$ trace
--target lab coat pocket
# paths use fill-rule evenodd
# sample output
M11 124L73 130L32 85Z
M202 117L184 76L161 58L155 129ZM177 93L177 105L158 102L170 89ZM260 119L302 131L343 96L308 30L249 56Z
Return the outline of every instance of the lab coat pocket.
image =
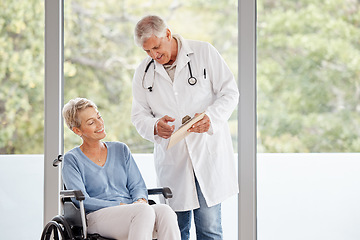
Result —
M207 139L206 143L208 152L209 154L209 158L214 159L218 158L217 157L219 145L222 144L220 139L215 135L207 135Z
M169 140L163 139L162 140L160 144L156 144L154 154L154 158L155 166L168 165L173 165L173 158L172 149L167 150L167 147Z
M211 104L212 100L212 89L210 81L202 76L204 75L198 75L200 76L195 76L197 80L195 85L194 83L194 85L187 84L187 92L190 93L192 103L196 103L197 106L203 111L207 106Z
M197 75L196 77L195 75L196 83L197 84L191 85L189 84L190 87L193 87L199 91L200 93L209 94L212 89L211 87L211 83L208 78L207 78L203 75Z

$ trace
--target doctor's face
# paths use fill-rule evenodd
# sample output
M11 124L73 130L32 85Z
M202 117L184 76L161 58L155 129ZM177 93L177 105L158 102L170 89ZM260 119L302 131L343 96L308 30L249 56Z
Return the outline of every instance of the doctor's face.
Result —
M144 42L143 47L144 50L149 56L160 64L171 64L176 60L176 56L172 56L172 44L172 39L170 31L168 31L166 36L160 38L153 35L153 36L148 39Z

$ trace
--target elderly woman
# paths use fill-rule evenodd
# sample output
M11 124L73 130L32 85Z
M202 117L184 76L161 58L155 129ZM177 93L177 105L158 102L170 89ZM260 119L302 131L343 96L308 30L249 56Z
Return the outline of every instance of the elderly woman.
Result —
M178 227L176 215L168 205L161 204L151 205L147 204L147 188L129 149L123 142L102 142L106 135L104 122L95 104L90 100L83 98L77 98L69 101L63 108L63 116L68 127L76 134L82 138L82 144L66 153L64 157L62 175L64 183L68 189L81 189L85 196L84 205L87 216L88 228L88 234L97 233L105 237L116 239L141 240L151 240L154 232L159 240L175 240L180 239L180 233Z

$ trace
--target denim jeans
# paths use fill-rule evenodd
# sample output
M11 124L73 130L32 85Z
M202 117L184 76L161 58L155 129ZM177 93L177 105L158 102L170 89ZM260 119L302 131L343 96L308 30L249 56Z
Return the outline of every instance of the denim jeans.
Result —
M189 240L190 236L190 232L192 212L193 212L194 216L194 220L196 231L197 240L222 240L221 210L221 203L211 207L207 207L207 205L200 189L200 188L198 183L196 179L196 186L200 208L196 209L192 211L187 211L176 212L178 218L178 222L181 234L181 240Z

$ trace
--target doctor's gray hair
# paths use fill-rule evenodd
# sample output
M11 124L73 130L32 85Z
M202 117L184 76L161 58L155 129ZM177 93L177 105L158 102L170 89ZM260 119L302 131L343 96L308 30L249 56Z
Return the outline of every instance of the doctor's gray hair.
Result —
M81 122L78 116L79 112L89 107L93 107L97 111L97 107L94 102L85 98L74 98L76 99L71 99L68 103L64 105L62 112L62 114L67 126L69 127L69 129L73 131L73 127L77 127L78 129L81 125Z
M138 46L142 47L144 42L150 38L153 35L159 38L167 36L166 35L166 30L169 29L165 21L161 18L157 16L153 15L149 15L144 17L136 24L134 37L135 41L135 42Z

